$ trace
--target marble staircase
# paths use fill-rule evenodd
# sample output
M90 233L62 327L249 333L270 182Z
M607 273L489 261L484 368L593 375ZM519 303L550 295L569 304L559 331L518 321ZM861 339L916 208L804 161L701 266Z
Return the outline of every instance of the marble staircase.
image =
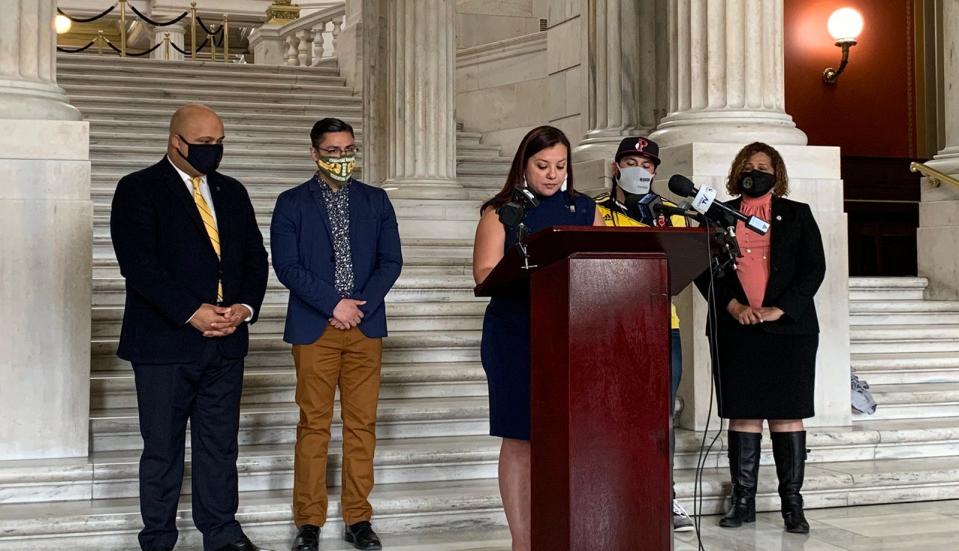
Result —
M140 444L131 369L114 355L122 312L123 288L107 231L111 193L120 176L162 158L169 112L184 101L206 101L223 113L228 134L222 171L243 181L251 193L264 235L268 235L269 214L278 193L305 180L313 170L307 154L309 128L316 119L333 114L354 123L361 141L360 102L341 79L334 59L310 69L60 56L58 79L90 124L95 214L92 286L94 290L89 458L0 463L0 549L120 549L133 547L140 522L137 501L137 464ZM405 267L388 299L391 333L385 344L376 465L375 523L383 534L419 530L481 530L504 525L496 481L497 440L488 436L486 386L478 351L484 302L472 296L470 257L478 203L500 186L510 161L496 148L480 144L479 135L461 131L457 139L459 180L471 191L469 200L394 198L403 238ZM872 384L881 408L875 417L857 419L851 427L813 429L809 433L810 461L804 493L810 508L959 497L959 398L953 390L959 380L959 305L922 300L923 280L850 280L854 369ZM239 516L249 534L259 541L287 541L291 535L290 496L296 409L292 399L295 382L289 346L281 342L286 293L272 275L259 323L253 326L242 401L239 464L241 496ZM704 434L679 429L675 470L677 495L692 511L695 471ZM703 511L720 512L728 484L723 434L704 459ZM335 418L329 477L331 494L329 538L338 535L339 423ZM186 480L179 510L182 545L197 546L200 540L190 518L190 480ZM764 511L779 508L773 468L762 469L759 505ZM767 437L762 463L773 465Z

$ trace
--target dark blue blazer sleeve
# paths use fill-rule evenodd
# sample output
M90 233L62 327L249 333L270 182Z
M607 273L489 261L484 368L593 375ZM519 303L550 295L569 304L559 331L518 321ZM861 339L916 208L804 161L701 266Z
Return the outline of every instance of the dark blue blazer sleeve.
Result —
M156 210L151 203L150 193L136 175L128 175L119 181L112 202L110 222L111 238L121 272L128 285L175 325L185 325L203 303L181 286L176 280L162 265L157 254Z
M271 224L271 240L272 264L280 282L301 300L328 317L332 317L332 313L341 298L333 285L323 280L301 263L299 246L301 246L298 229L300 224L296 203L290 194L281 194L274 209Z
M373 273L363 288L356 293L356 298L367 301L360 309L366 316L375 311L383 304L385 297L399 276L402 268L402 256L400 240L395 212L385 191L376 190L379 197L378 206L380 221L379 235L377 240L376 261Z

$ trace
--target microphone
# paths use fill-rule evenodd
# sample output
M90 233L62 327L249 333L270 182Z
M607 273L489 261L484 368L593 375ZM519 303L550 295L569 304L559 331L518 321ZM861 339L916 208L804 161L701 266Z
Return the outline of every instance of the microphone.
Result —
M684 176L678 174L671 177L667 185L670 191L683 197L693 197L692 208L707 217L721 224L727 224L726 215L730 216L734 219L744 222L746 227L761 235L765 235L770 227L769 223L755 216L747 216L741 212L715 200L718 192L712 187L705 186L701 189L697 189L692 181Z
M502 224L508 227L520 227L525 217L525 211L527 207L532 208L539 206L539 200L532 191L527 188L513 187L511 200L500 207L496 211Z
M657 194L651 192L643 195L628 194L624 202L628 212L644 224L651 226L656 226L655 222L659 215L655 208L662 205L662 198Z

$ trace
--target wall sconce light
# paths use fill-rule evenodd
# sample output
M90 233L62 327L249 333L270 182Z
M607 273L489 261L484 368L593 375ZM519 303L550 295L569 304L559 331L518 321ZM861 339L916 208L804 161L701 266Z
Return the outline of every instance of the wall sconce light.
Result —
M845 69L848 62L849 50L852 46L857 44L857 39L863 28L863 18L859 12L851 8L842 8L835 11L828 19L827 26L829 32L835 41L835 45L841 48L842 52L841 62L837 70L830 67L825 69L822 76L823 80L826 84L834 84Z
M57 14L54 19L54 27L57 34L60 35L67 33L72 28L72 23L70 19L62 14Z

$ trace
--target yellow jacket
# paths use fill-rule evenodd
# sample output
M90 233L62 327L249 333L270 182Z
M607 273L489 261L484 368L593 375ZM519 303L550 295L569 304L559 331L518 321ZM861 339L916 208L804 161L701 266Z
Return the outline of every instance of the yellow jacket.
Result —
M595 198L598 210L606 226L633 227L647 227L647 225L629 216L625 213L625 206L618 202L613 200L608 193L603 193ZM675 215L665 219L661 219L665 227L686 227L686 217ZM671 304L671 329L680 329L679 320L675 306ZM663 204L669 206L676 206L676 205L664 199Z

